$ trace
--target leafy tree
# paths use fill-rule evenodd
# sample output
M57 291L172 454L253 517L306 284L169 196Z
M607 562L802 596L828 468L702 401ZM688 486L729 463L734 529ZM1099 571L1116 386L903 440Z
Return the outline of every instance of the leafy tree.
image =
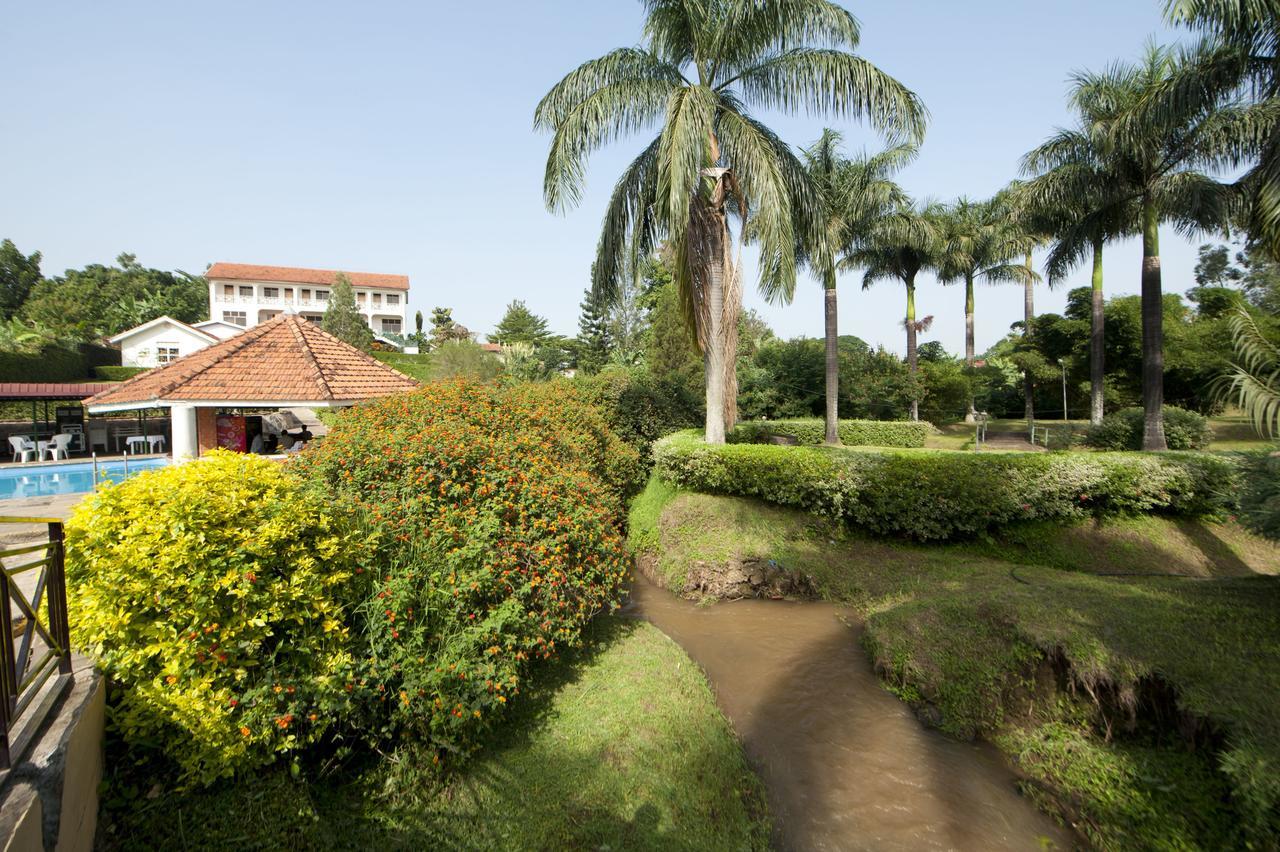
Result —
M610 362L619 366L629 367L638 364L643 358L644 340L648 327L647 309L643 303L641 285L637 275L628 275L621 281L606 318L608 335L612 343Z
M349 278L343 273L339 272L330 291L328 302L322 321L322 328L339 339L365 352L372 351L374 343L374 333L357 307L354 292Z
M1230 319L1233 342L1237 357L1215 385L1215 391L1221 398L1234 400L1250 419L1258 433L1273 439L1280 435L1280 347L1263 329L1262 325L1245 308L1238 308Z
M24 322L45 326L67 340L90 341L115 334L164 314L189 324L208 317L208 284L202 276L144 268L133 254L118 255L116 267L93 264L81 270L69 270L62 276L44 279L35 285L19 313Z
M685 314L681 308L679 293L674 279L656 286L651 295L652 306L649 312L649 332L645 350L645 362L651 374L672 379L685 388L695 389L704 384L704 360L699 354Z
M26 300L32 289L42 280L40 271L41 253L37 251L28 256L23 255L11 240L5 239L0 244L0 320L7 320L15 316Z
M415 331L405 340L410 344L417 347L422 351L428 350L431 344L430 339L424 332L424 317L422 311L418 310L415 313Z
M819 279L824 289L825 366L825 442L839 444L838 423L839 374L837 286L836 266L839 251L869 227L874 219L906 200L906 194L891 179L892 174L914 159L917 149L912 145L898 145L871 156L864 155L854 160L845 159L839 152L841 134L826 128L819 140L802 152L806 171L813 185L819 206L817 226L802 235L801 259Z
M534 346L542 344L551 337L546 319L530 311L523 300L513 300L507 307L504 315L492 333L488 335L489 341L506 345L519 343Z
M576 355L577 369L587 375L594 375L608 363L613 344L609 319L608 305L588 287L580 304L579 333L576 342Z
M471 332L453 320L451 313L451 308L437 307L433 309L431 321L432 325L430 344L433 350L451 341L471 341Z
M1200 287L1213 286L1230 286L1239 287L1251 305L1268 316L1280 316L1280 264L1273 259L1258 244L1247 244L1235 252L1234 259L1226 245L1206 245L1199 247L1199 258L1195 271L1196 282Z
M606 143L657 123L661 130L618 180L606 212L593 273L593 288L611 299L631 261L649 254L665 239L683 311L705 358L707 442L723 444L726 425L736 417L736 324L742 294L729 227L731 217L750 218L747 235L760 246L760 288L771 300L788 301L794 288L797 240L816 220L817 203L795 153L748 111L752 108L819 111L842 117L865 116L878 128L919 138L926 113L913 93L853 52L861 35L854 16L830 0L712 0L696 4L665 0L648 0L644 46L618 49L578 67L552 88L535 110L535 127L553 132L543 190L549 209L561 210L579 201L587 156Z

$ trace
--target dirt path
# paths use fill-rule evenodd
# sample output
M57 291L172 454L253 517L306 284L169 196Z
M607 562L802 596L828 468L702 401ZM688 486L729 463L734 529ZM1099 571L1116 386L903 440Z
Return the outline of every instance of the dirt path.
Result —
M952 741L920 724L904 704L881 688L844 612L831 604L746 601L699 607L638 578L625 613L647 619L677 641L707 673L721 707L741 737L746 753L765 783L775 823L774 845L787 850L1026 850L1073 847L1071 836L1016 793L1014 776L993 747Z

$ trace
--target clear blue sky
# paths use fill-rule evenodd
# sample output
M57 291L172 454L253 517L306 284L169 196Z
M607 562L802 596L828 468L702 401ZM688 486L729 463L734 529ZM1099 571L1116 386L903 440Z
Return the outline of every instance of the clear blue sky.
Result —
M0 78L6 106L0 113L0 235L44 254L46 275L133 251L145 265L199 272L216 260L409 274L412 310L451 305L456 319L481 334L492 328L509 300L522 297L560 333L573 334L605 200L615 177L642 145L639 137L616 145L591 161L585 201L567 216L551 215L542 205L541 180L548 139L531 131L532 108L551 85L580 62L640 39L641 7L627 0L461 3L241 2L195 3L72 0L9 5L0 34ZM1136 56L1146 38L1175 39L1162 23L1159 0L1078 0L1071 2L906 0L848 3L863 25L862 54L921 94L933 116L920 159L901 178L912 194L940 199L989 195L1015 176L1019 156L1070 118L1063 104L1069 72ZM901 351L902 289L886 284L864 294L850 275L841 290L841 330ZM750 268L747 298L782 336L822 334L818 285L802 278L790 306L766 306L754 292ZM929 338L963 350L962 290L925 280L918 296L920 312L937 318ZM978 349L996 341L1021 314L1020 290L985 287L977 297ZM817 117L765 117L791 143L808 144L828 122L844 130L850 148L875 147L878 139L864 127ZM1162 235L1166 291L1179 293L1191 285L1196 247L1167 230ZM1137 292L1140 249L1129 242L1107 250L1109 292ZM1061 310L1065 289L1038 291L1037 310ZM1070 285L1088 282L1082 269Z

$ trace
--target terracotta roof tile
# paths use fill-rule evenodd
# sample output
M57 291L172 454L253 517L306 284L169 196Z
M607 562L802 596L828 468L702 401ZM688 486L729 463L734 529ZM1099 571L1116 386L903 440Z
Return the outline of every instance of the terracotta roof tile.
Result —
M322 330L318 326L292 314L283 314L233 337L200 350L167 365L146 372L88 398L86 406L114 405L155 401L280 401L303 402L350 401L381 397L416 387L419 383Z
M330 270L217 262L205 274L206 279L256 281L276 283L288 283L333 286L340 270ZM409 287L409 276L389 274L354 272L344 272L353 286L407 291Z

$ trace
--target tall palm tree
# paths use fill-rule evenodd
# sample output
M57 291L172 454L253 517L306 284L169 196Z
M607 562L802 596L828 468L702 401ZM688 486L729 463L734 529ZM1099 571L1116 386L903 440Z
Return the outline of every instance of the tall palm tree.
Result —
M843 268L863 268L863 288L868 289L879 280L896 280L902 282L906 290L906 312L903 325L906 331L908 367L913 381L918 378L917 334L929 328L932 317L917 321L915 303L916 277L921 270L939 268L945 244L942 206L930 203L919 206L905 202L877 219L866 233L847 251L841 262ZM919 393L912 391L911 420L919 420Z
M795 246L818 221L818 200L795 153L749 111L753 108L827 113L841 118L862 117L890 136L921 138L926 112L914 93L854 52L861 36L856 18L831 0L645 0L644 45L616 50L582 64L553 87L535 109L534 127L553 132L543 183L547 207L560 211L578 203L588 155L608 142L656 126L659 132L619 178L607 207L592 274L593 288L608 300L615 294L628 259L649 254L664 240L670 248L680 297L705 358L707 398L706 440L723 444L726 424L736 418L734 349L741 293L729 224L734 217L760 249L759 288L770 301L789 301L795 286Z
M1094 117L1082 136L1065 136L1041 161L1045 170L1076 161L1086 161L1096 153L1110 180L1094 187L1102 196L1097 206L1110 217L1130 204L1138 209L1138 228L1143 244L1142 280L1144 450L1167 449L1163 426L1163 321L1159 226L1168 222L1187 235L1222 228L1230 218L1233 194L1229 188L1196 169L1227 155L1256 121L1242 105L1210 98L1197 102L1185 99L1180 108L1154 108L1170 84L1197 60L1191 54L1149 45L1138 64L1117 64L1101 73L1082 72L1075 75L1070 102L1079 114ZM1058 195L1046 194L1041 201L1065 207L1084 196L1064 185Z
M964 281L966 290L965 313L966 343L965 358L967 367L974 367L975 351L975 281L982 280L988 283L1034 282L1038 277L1024 265L1013 260L1031 249L1033 238L1018 226L1004 195L985 201L973 201L963 196L945 209L943 215L944 243L937 276L942 284ZM966 420L971 423L976 413L971 397Z
M808 267L824 288L825 382L825 441L829 444L840 444L838 429L838 345L837 258L839 251L880 216L907 200L906 194L891 178L892 174L915 158L917 147L907 143L890 147L873 155L864 154L852 160L842 157L839 148L842 136L834 130L824 129L822 136L811 146L802 150L802 156L820 204L819 224L798 247L798 261Z

